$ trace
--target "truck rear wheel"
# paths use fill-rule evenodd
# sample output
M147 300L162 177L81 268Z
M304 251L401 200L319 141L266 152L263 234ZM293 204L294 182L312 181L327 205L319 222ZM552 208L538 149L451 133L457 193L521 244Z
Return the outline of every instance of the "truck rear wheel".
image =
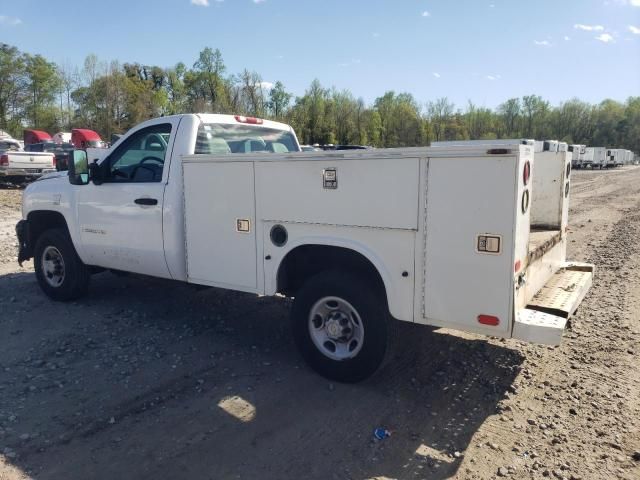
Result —
M363 277L339 271L327 271L314 276L301 287L295 298L291 314L295 341L304 359L317 372L323 376L336 381L351 383L361 381L373 374L381 364L387 350L388 333L390 318L384 297L384 292L380 292L368 281Z
M52 299L58 301L74 300L86 294L88 289L90 274L89 270L80 259L66 230L62 229L50 229L42 233L37 240L34 253L34 264L36 276L41 289Z

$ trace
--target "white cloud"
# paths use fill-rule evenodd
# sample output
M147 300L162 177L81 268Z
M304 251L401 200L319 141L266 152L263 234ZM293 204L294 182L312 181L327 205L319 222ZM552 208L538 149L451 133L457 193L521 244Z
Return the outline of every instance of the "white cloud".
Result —
M252 0L254 4L258 4L263 3L267 0Z
M549 41L545 40L540 41L536 40L534 40L534 44L540 46L549 47L552 45Z
M613 0L613 4L614 3L618 5L623 6L632 5L630 6L640 7L640 0ZM612 3L609 1L605 1L604 4L606 6L610 5Z
M640 35L640 28L630 25L628 26L628 30L632 33L636 35Z
M431 16L430 12L427 11L423 11L421 15L423 17L429 17Z
M432 75L436 78L441 78L441 74L437 73L438 72L433 72Z
M571 40L570 37L565 35L564 38L565 41L569 41Z
M493 75L487 75L485 78L488 80L492 81L499 80L501 77L501 75L497 74Z
M591 25L579 24L575 24L573 29L577 29L585 31L603 31L604 27L600 25Z
M608 33L604 33L594 38L604 43L609 43L614 41L614 37Z
M262 81L255 84L256 87L259 87L265 90L270 90L274 87L274 83L266 81Z
M21 24L22 24L22 20L18 18L2 15L0 15L0 24L14 26Z
M193 5L207 7L209 6L209 0L191 0L191 4Z

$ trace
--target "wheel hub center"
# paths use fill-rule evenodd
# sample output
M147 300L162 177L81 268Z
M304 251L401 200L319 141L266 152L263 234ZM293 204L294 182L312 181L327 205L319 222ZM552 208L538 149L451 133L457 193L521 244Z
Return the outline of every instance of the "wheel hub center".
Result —
M342 334L342 328L339 322L339 320L335 319L331 319L327 321L326 325L326 329L329 336L333 338L337 338L341 336Z
M351 327L349 319L343 312L338 311L331 313L325 324L325 328L328 336L334 340L343 341L347 340L350 336L353 330Z

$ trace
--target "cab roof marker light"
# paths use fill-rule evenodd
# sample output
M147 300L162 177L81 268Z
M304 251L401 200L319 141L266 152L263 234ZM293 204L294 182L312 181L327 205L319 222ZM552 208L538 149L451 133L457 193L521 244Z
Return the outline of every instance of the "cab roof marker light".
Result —
M239 115L235 115L234 117L236 121L240 123L253 124L261 125L264 122L263 119L258 118L254 117L248 117Z

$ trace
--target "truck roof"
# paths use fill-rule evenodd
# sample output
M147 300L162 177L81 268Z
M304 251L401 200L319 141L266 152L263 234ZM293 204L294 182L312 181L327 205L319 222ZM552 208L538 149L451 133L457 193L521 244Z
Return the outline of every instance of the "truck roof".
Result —
M284 123L263 119L238 115L201 113L195 115L204 123L233 124L237 124L241 123L259 125L268 128L286 131L293 131L292 127ZM192 114L184 114L188 116Z

